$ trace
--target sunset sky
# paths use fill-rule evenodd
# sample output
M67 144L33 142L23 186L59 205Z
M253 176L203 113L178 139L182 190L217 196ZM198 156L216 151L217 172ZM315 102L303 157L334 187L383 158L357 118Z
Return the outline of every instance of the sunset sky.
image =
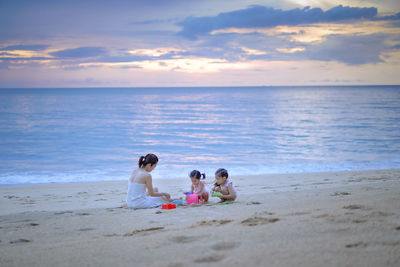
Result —
M303 1L299 0L276 1L200 0L112 1L0 0L0 88L31 87L164 87L187 86L249 86L300 85L329 85L400 84L400 0Z

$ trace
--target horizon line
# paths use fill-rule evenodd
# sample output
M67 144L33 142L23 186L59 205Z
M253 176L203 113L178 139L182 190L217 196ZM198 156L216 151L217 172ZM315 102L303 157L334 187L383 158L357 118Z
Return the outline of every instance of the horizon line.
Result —
M127 89L132 88L130 89L137 88L155 88L159 89L164 88L168 89L169 88L209 88L207 87L214 88L239 88L250 87L254 88L261 87L367 87L382 86L386 87L391 86L400 86L400 84L364 84L360 85L352 84L350 85L252 85L232 86L226 85L228 86L221 86L219 85L215 86L211 85L207 86L117 86L113 87L107 86L88 87L84 86L85 87L0 87L0 90L5 89Z

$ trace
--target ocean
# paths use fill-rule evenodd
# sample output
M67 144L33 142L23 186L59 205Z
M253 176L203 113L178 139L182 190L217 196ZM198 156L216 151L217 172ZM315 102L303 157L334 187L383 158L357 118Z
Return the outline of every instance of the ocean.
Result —
M0 89L0 184L51 183L61 183L91 181L127 180L139 157L148 153L155 153L159 158L159 164L152 174L155 179L187 177L190 170L197 169L213 179L216 168L227 168L230 175L244 175L400 168L400 86L332 86L316 87L228 87L180 88L86 88Z

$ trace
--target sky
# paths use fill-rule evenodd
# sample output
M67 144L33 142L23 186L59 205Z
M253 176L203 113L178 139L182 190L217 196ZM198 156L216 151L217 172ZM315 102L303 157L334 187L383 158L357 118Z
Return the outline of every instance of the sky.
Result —
M0 88L117 87L236 86L349 85L387 85L400 84L400 0L321 0L246 1L232 0L142 0L89 1L81 0L0 0Z

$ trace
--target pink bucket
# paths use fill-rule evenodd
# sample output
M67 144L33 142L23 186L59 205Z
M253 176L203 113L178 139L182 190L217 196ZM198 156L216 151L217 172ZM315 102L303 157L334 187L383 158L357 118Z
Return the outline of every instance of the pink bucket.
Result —
M187 196L187 204L189 205L193 203L198 204L199 204L199 199L198 194L191 194Z

